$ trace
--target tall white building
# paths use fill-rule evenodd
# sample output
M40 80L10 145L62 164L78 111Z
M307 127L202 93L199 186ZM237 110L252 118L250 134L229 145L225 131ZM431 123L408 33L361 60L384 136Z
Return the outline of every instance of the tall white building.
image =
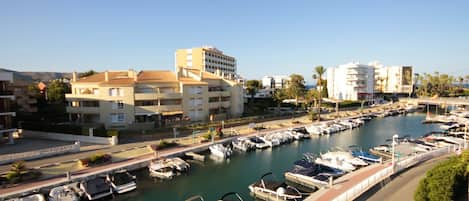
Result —
M328 94L329 98L340 100L368 100L373 98L374 88L374 67L370 65L360 64L355 62L351 62L351 63L340 65L337 67L331 67L326 70L327 82Z
M281 75L277 75L275 76L264 76L262 79L262 84L263 88L267 88L276 89L286 88L289 80L290 80L290 77L288 76Z
M412 93L413 87L413 72L411 66L380 66L375 68L375 93L402 94L408 94Z

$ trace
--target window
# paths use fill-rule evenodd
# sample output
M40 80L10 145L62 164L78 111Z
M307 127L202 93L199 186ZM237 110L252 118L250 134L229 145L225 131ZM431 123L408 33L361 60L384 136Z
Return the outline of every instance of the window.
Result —
M122 113L113 113L115 114L111 114L111 122L114 123L121 123L125 121L125 115Z
M123 96L123 90L120 88L110 88L109 91L109 96Z
M122 100L119 100L115 101L111 101L112 103L112 109L122 109L124 108L124 104Z
M99 107L99 101L82 101L81 104L82 107Z
M209 102L219 102L219 97L210 97L209 100Z
M135 93L153 93L155 92L154 88L146 87L136 87L135 89Z

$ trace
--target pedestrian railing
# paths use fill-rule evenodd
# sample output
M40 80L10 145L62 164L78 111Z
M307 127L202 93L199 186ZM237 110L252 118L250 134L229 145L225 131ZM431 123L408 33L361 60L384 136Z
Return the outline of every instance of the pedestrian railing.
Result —
M372 175L349 189L335 198L334 197L333 201L347 201L355 199L375 185L394 174L402 171L416 164L451 152L454 147L448 146L449 147L444 147L431 151L424 153L414 155L406 158L397 162L395 167L395 171L393 171L393 166L390 166L383 169Z
M80 144L78 143L73 143L75 144L49 148L37 150L26 152L11 154L0 155L0 164L6 164L11 163L15 161L22 160L27 160L36 159L40 158L45 157L72 152L78 152L80 149Z

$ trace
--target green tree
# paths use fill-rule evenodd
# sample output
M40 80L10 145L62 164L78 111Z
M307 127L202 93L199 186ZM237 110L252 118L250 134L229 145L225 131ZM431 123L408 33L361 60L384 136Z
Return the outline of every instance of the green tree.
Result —
M61 103L65 102L65 95L66 93L70 93L70 86L66 83L65 83L61 80L57 79L59 80L55 80L51 81L47 88L47 97L49 102L52 102Z
M296 74L292 74L291 76L290 74L290 79L288 83L287 94L289 98L295 99L295 104L298 105L298 102L299 98L304 96L305 92L305 83L304 78L302 75Z
M256 93L261 87L261 82L258 80L248 80L246 83L246 87L247 95L248 93L251 97L251 102L252 102Z
M312 120L314 120L316 117L318 113L317 108L317 101L318 101L320 96L320 92L316 89L311 89L306 93L305 98L307 102L310 106L310 108L314 108L315 109L310 109L311 119Z
M90 76L96 74L97 72L93 70L91 70L81 73L79 73L78 76L80 78Z
M323 89L323 83L322 76L323 76L325 72L325 68L321 65L314 67L313 78L314 80L315 78L317 85L321 88L321 92ZM319 93L318 110L317 108L318 114L318 121L320 121L321 108L322 100L322 93Z
M287 97L287 95L284 89L276 89L273 93L273 98L274 100L277 104L277 110L280 111L280 106L283 100L285 100Z

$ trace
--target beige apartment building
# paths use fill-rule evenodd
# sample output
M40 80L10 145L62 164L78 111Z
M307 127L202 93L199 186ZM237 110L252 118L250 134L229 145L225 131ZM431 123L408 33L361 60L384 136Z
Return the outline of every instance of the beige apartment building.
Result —
M236 60L234 57L224 54L222 51L210 46L201 47L186 49L180 49L176 50L175 55L175 65L176 71L180 68L186 68L209 72L212 73L216 73L218 69L221 73L221 76L225 78L233 79L237 77L237 71Z
M71 81L72 94L66 94L66 98L69 103L67 111L72 122L91 125L102 124L107 128L122 129L147 129L189 122L200 122L212 120L221 120L241 116L243 112L242 85L236 82L223 78L219 72L215 74L194 69L180 68L175 73L170 71L143 71L137 72L133 70L123 71L108 71L77 79L75 72Z

